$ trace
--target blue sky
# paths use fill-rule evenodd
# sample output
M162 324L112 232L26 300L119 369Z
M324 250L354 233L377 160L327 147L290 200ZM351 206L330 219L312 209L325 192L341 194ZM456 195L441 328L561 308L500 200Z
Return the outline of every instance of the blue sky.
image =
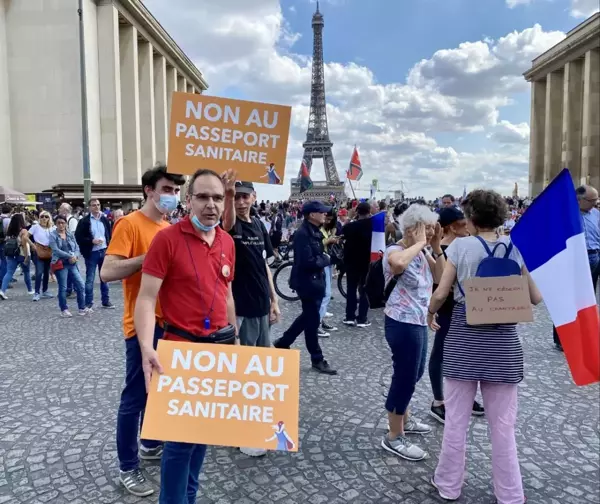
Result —
M342 179L354 144L359 145L365 175L362 190L368 191L368 181L377 177L383 187L396 187L403 181L414 194L433 198L446 192L462 193L463 185L489 187L509 195L516 181L524 194L527 190L530 100L529 86L521 76L531 65L531 60L564 38L564 33L573 28L597 8L598 0L323 0L320 8L325 17L324 46L329 125L338 171ZM316 6L312 0L179 0L145 0L146 5L201 70L210 84L209 94L292 105L293 113L284 188L264 187L258 194L266 199L284 198L289 192L289 180L298 174L308 119L312 46L311 18ZM317 161L313 168L313 178L322 179L324 174Z

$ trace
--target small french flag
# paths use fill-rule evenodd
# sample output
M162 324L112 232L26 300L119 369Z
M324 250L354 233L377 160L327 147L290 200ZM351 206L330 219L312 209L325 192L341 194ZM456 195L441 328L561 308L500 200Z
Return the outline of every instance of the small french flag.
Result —
M564 169L534 201L511 232L511 239L520 252L531 275L541 293L551 318L557 330L575 384L580 386L600 382L600 327L599 312L593 287L584 231L574 185L568 169Z
M381 255L385 250L385 220L386 212L382 211L371 217L372 225L371 252L371 261L375 261L381 257Z

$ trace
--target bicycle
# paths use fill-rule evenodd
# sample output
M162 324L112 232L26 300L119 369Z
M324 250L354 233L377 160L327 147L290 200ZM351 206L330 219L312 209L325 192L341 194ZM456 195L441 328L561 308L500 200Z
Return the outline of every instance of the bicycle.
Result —
M295 290L291 289L289 285L289 280L293 263L293 261L289 260L278 266L273 276L274 287L276 292L282 299L294 302L300 299ZM337 286L340 293L345 299L347 296L346 279L345 270L342 266L338 268Z
M293 260L293 248L292 243L288 241L289 242L281 242L278 248L280 259L280 261L277 261L274 255L266 260L269 267L274 268L278 267L283 263Z

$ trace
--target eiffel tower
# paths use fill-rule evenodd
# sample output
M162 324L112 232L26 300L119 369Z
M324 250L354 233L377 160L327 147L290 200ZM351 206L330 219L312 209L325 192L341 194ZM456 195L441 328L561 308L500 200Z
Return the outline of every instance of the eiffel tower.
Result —
M303 160L310 173L314 159L323 159L326 181L313 181L313 188L299 195L301 169L298 178L291 181L291 199L329 199L332 193L339 198L344 196L344 183L340 182L332 152L332 143L329 137L326 104L323 53L323 41L322 37L324 24L324 19L319 9L319 2L312 19L312 26L314 34L310 109L309 120L306 140L303 144L304 150Z

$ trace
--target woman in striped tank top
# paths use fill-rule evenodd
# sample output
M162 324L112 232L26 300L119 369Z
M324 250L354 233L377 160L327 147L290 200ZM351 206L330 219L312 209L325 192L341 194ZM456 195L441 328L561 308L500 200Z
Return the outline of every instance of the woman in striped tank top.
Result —
M443 366L445 398L445 426L441 453L432 483L438 490L441 497L447 500L456 500L460 495L464 480L466 456L466 436L478 384L481 389L485 409L491 432L492 454L492 475L498 504L521 504L525 501L514 430L517 413L517 385L523 378L523 353L515 324L496 324L469 326L466 321L465 299L458 285L475 276L479 263L489 255L477 237L483 238L491 250L499 242L510 244L509 237L499 237L495 230L507 219L508 207L503 198L494 191L477 190L470 193L462 204L471 237L455 239L446 250L447 260L440 284L434 293L429 306L428 323L432 329L437 330L436 314L454 286L454 307L448 333L445 340ZM529 276L519 253L514 247L509 258L517 262L529 282L530 297L533 304L541 303L541 295Z

